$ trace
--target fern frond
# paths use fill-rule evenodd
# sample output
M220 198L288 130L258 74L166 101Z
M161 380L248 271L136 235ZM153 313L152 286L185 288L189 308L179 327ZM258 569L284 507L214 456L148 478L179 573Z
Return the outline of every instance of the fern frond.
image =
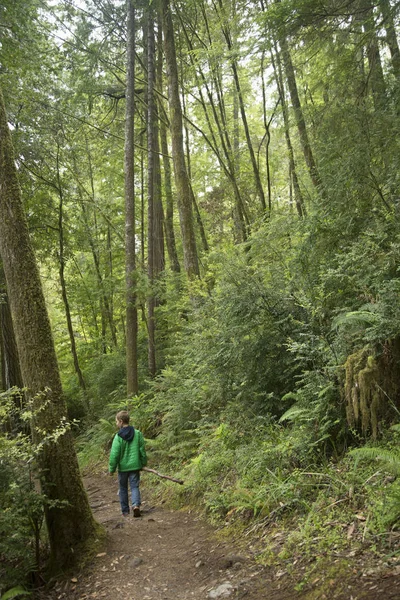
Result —
M368 310L360 310L358 311L352 311L338 316L333 320L332 325L332 329L337 329L341 327L352 326L360 326L371 325L377 322L378 318L378 315Z
M16 598L22 595L31 595L31 593L20 586L18 586L11 589L6 592L1 596L0 600L12 600L10 599Z
M307 410L296 405L294 405L288 409L280 418L279 421L280 423L284 421L294 421L300 416L302 416L307 413Z
M383 462L387 468L395 474L400 474L400 452L384 448L374 447L365 447L351 450L349 454L357 459L379 460Z

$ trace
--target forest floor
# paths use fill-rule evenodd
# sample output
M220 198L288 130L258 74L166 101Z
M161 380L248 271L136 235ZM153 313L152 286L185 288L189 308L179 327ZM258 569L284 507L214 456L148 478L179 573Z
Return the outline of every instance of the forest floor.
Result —
M400 560L393 559L390 564L373 558L371 554L360 554L343 563L338 559L331 559L323 571L318 573L300 589L305 566L301 563L282 570L282 566L262 567L255 559L257 552L250 541L242 539L236 540L228 539L193 512L170 510L151 501L145 487L142 491L142 516L125 518L120 515L117 478L102 473L85 476L85 483L91 506L96 518L107 530L107 544L81 572L74 573L38 594L37 599L58 600L206 600L210 599L253 600L331 600L373 600L382 596L386 599L400 599Z

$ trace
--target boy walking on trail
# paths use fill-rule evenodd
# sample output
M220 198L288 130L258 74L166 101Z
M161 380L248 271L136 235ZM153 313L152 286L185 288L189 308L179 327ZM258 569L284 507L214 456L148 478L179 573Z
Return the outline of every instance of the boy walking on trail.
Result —
M130 512L128 496L128 482L129 482L131 494L133 517L141 517L140 509L141 501L139 486L140 482L140 471L147 463L147 459L143 434L140 431L129 425L130 418L127 411L121 411L116 414L116 424L119 429L118 433L114 437L111 449L109 463L109 475L112 475L118 467L119 493L122 515L126 518Z

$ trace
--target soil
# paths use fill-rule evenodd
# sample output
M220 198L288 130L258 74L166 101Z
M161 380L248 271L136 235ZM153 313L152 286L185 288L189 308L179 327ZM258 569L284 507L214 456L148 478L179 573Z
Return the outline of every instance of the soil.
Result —
M121 600L210 600L214 598L237 600L318 600L375 600L383 596L385 600L400 599L400 565L395 562L375 564L363 556L354 557L346 563L346 571L336 572L334 559L327 571L318 574L300 590L304 565L287 569L260 566L255 560L256 552L253 546L243 540L227 540L215 529L193 512L170 510L151 501L146 490L142 488L142 514L141 518L123 517L120 513L117 478L102 474L85 476L86 488L95 518L105 527L107 534L106 545L83 571L69 575L67 579L57 581L52 587L38 593L37 600L88 600L92 599Z

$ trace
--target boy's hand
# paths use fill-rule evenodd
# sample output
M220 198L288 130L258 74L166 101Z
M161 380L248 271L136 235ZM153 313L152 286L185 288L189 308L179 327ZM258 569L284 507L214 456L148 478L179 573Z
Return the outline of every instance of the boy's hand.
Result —
M110 476L113 476L115 474L112 472L108 472L109 477Z

